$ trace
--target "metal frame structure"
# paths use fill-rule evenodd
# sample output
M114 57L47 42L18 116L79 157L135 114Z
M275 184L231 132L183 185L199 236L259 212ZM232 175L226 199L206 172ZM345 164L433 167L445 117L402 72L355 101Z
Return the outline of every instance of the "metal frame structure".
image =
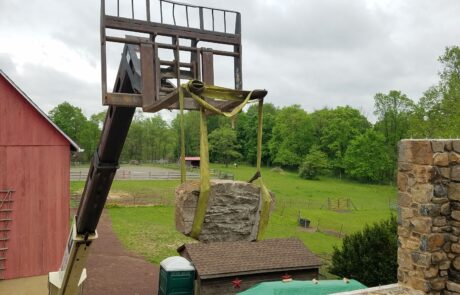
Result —
M49 273L49 291L51 295L71 295L78 294L86 277L84 268L89 248L97 236L96 229L117 169L119 158L137 106L148 112L155 112L164 109L179 109L179 86L182 80L199 80L209 85L214 85L214 55L228 56L234 58L234 86L236 90L242 90L241 36L241 15L237 12L179 3L171 0L160 0L160 22L153 22L150 18L150 0L145 0L146 20L134 19L134 0L131 0L131 18L120 17L120 0L117 0L117 15L106 15L105 0L101 0L101 57L102 99L103 105L109 105L98 147L92 159L85 186L64 254L60 270ZM107 42L113 42L125 44L112 93L107 90ZM232 100L221 100L205 97L207 103L223 111L234 108L249 96L250 91L239 91L239 95ZM201 107L193 98L184 96L184 109L197 111ZM176 25L176 7L185 8L186 26ZM228 51L200 47L200 42L228 45L233 49ZM163 10L166 3L172 8L173 24L164 23ZM193 9L198 10L199 20L197 28L190 26L189 11ZM114 31L146 34L146 37L132 36L118 37L108 34ZM268 93L264 90L251 91L250 100L261 100ZM173 60L160 60L158 50L169 50L174 56ZM218 31L215 26L217 11L223 16L224 26L223 31ZM232 33L227 25L227 17L230 13L235 15L235 26ZM210 11L212 29L205 29L205 11ZM179 60L182 52L190 52L190 59L186 61ZM188 46L181 45L184 40L191 44ZM170 43L164 42L164 37L170 38Z
M241 29L241 16L239 12L181 3L169 0L160 0L160 22L151 21L150 14L150 0L145 0L146 20L136 19L134 13L134 2L131 0L131 18L120 17L120 0L117 0L117 15L108 15L105 8L106 0L101 1L101 45L102 89L103 105L138 107L142 107L144 111L153 112L163 109L178 109L178 90L171 80L178 86L182 79L191 80L198 80L214 85L214 76L213 59L214 55L226 56L234 58L234 87L238 90L242 90ZM107 92L107 42L115 42L125 44L124 50L113 92ZM200 47L200 42L229 45L234 49L229 51ZM179 6L185 9L186 26L180 26L176 24L176 10ZM139 37L133 36L115 37L113 31L140 33L148 34L149 37ZM159 50L171 50L175 59L171 61L159 59ZM169 4L173 18L173 24L164 23L165 3ZM199 17L197 28L191 26L190 10L197 10ZM200 109L191 98L185 98L185 109ZM216 12L220 12L224 26L223 31L218 31L215 24L218 17ZM210 12L212 28L205 28L206 19L205 14L206 10ZM225 110L232 107L233 103L223 103L211 102ZM235 23L234 29L227 26L229 15L234 15ZM190 52L190 59L185 61L180 60L181 52ZM165 43L162 37L168 37L172 43ZM181 45L182 41L191 45L189 46Z

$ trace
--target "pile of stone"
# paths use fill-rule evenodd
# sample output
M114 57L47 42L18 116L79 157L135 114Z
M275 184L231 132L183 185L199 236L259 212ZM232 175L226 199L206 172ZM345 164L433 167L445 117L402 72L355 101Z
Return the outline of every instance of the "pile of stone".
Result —
M398 279L400 283L421 291L432 294L460 294L460 140L405 140L400 142L399 150L398 175L398 214L399 220L398 235L399 239L398 260Z
M260 187L247 182L224 180L212 180L211 185L207 210L201 232L197 240L204 242L229 241L252 241L257 238L260 213L261 200ZM189 236L192 228L200 190L199 182L188 182L177 187L175 204L176 208L175 216L176 228L179 232Z

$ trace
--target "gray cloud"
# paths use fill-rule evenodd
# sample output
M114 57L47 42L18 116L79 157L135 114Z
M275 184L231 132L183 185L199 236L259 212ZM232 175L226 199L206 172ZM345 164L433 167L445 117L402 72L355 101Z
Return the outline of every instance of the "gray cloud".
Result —
M257 28L246 33L251 42L262 43L266 49L271 47L278 50L296 51L305 50L340 51L358 49L382 38L386 32L385 27L379 25L384 21L381 16L366 9L362 1L332 1L328 0L314 2L288 1L285 13L281 11L279 5L264 6L260 5L257 13L247 19L248 26Z
M0 65L5 72L40 108L47 113L53 108L59 104L65 101L81 108L86 115L88 115L99 112L105 108L101 104L100 83L90 83L79 80L64 72L60 72L50 68L33 64L28 64L24 65L24 71L18 72L12 62L0 54Z
M15 70L15 66L11 59L10 59L9 55L0 53L0 69L7 73L11 72Z
M460 2L455 0L435 1L423 0L389 1L356 0L352 1L332 0L300 1L291 0L283 1L230 1L191 1L186 2L241 11L243 27L243 75L245 88L265 88L269 90L268 101L280 106L296 103L311 111L325 106L350 105L360 109L372 119L373 97L375 93L398 89L406 93L413 99L418 99L427 88L437 82L439 66L436 58L443 53L445 46L458 44L460 21L456 14L460 9ZM76 52L86 62L93 66L99 66L99 1L87 0L73 2L52 0L28 1L26 6L19 1L0 1L0 41L5 42L6 32L13 32L26 38L32 35L48 37L63 43ZM46 109L66 100L79 106L88 114L101 109L99 81L90 82L70 74L73 69L52 69L45 66L29 63L22 65L22 71L16 73L15 52L3 52L0 46L0 64L2 68L14 70L13 78L32 96L36 95L40 100L39 104ZM231 68L223 61L216 61L216 75L220 84L232 86ZM115 71L119 56L118 49L110 49L109 56L113 58L109 69Z

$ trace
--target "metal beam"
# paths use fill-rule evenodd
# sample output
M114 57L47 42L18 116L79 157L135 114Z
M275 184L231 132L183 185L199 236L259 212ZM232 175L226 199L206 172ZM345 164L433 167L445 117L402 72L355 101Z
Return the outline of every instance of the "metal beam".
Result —
M207 84L210 85L214 85L214 71L213 54L212 50L207 50L203 49L202 51L201 49L202 55L202 81Z
M154 61L155 59L153 46L150 44L141 44L140 48L141 64L142 93L142 106L145 107L154 103L157 99L156 95L155 74L155 66Z
M142 107L142 95L140 94L124 93L111 93L107 92L105 97L104 104L105 105L123 106L132 107Z
M93 157L83 193L80 205L77 212L76 223L76 229L78 234L83 234L94 233L105 203L114 177L118 166L118 162L128 131L135 111L135 107L120 107L110 106L107 113L98 148Z
M172 37L179 36L179 38L197 39L201 41L213 42L231 45L237 45L241 43L240 35L217 32L213 31L190 28L179 26L158 23L113 16L105 15L104 18L105 28L136 32L168 36Z
M142 107L145 112L156 112L161 110L162 109L166 108L171 105L175 102L178 101L178 92L176 89L175 91L165 96L165 97L158 101L150 105Z

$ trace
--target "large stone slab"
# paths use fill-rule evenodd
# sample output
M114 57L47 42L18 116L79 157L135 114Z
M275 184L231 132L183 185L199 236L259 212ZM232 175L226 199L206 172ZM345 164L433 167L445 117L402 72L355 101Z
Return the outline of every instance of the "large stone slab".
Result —
M257 238L261 201L260 188L252 184L246 182L226 180L212 180L207 210L201 232L197 239L203 242L228 241L239 241L241 240L252 241ZM200 190L199 182L188 182L181 185L176 188L175 213L176 229L180 232L189 236L191 231Z

